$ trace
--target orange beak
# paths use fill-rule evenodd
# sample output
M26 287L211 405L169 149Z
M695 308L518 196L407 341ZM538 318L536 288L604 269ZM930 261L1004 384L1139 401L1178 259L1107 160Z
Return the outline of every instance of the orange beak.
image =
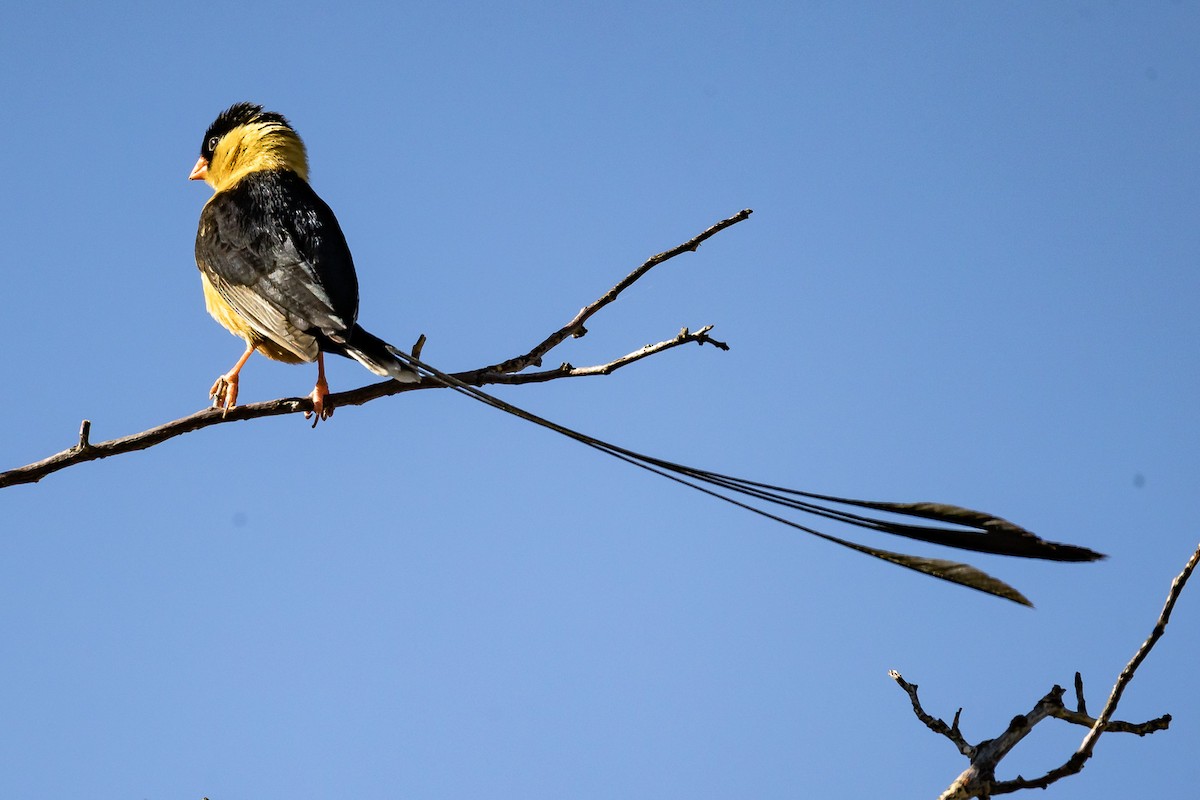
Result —
M205 179L207 174L209 163L207 159L201 156L196 163L189 176L189 180L201 180Z

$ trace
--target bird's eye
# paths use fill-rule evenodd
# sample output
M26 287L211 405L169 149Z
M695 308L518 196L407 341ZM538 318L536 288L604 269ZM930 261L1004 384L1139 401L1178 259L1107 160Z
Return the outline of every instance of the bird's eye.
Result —
M207 147L208 151L215 151L221 137L214 136L209 139Z

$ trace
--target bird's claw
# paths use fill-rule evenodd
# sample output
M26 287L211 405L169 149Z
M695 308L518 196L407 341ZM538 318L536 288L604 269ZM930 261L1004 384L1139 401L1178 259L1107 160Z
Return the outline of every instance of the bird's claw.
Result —
M305 412L305 419L313 418L312 428L317 426L318 422L331 418L334 412L334 405L326 400L329 394L328 386L320 380L309 396L313 406L312 410Z
M210 389L210 397L214 408L221 408L224 415L235 406L238 394L238 375L228 373L219 376Z

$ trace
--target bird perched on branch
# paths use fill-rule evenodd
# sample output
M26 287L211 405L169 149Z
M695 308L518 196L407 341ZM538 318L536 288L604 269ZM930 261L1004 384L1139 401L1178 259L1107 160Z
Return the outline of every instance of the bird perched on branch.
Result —
M318 421L332 413L322 357L328 352L356 359L374 373L407 383L426 377L483 403L570 438L606 454L769 519L884 561L1024 604L1030 604L1017 590L967 564L897 553L863 545L808 527L764 508L763 503L868 530L970 551L1058 561L1093 561L1104 556L1087 548L1045 540L1000 517L948 504L863 501L802 491L730 476L653 457L588 436L507 403L394 348L357 325L358 285L351 255L334 214L309 185L306 153L302 141L284 117L248 103L237 103L221 113L206 131L191 179L205 179L216 191L201 213L195 251L209 314L246 342L246 350L231 370L218 378L209 392L215 406L228 410L237 403L239 372L255 349L271 358L289 363L318 362L318 379L310 398Z
M283 115L264 111L261 106L239 102L221 113L205 132L198 160L189 178L206 181L216 191L201 212L195 250L208 312L230 332L246 341L246 350L232 368L216 380L209 393L215 406L228 410L236 405L240 370L255 350L272 359L288 363L317 362L318 376L311 398L318 421L333 413L325 401L329 391L324 372L325 352L356 359L374 373L403 382L419 381L417 372L397 357L397 349L357 325L358 287L352 256L334 213L309 186L306 147Z

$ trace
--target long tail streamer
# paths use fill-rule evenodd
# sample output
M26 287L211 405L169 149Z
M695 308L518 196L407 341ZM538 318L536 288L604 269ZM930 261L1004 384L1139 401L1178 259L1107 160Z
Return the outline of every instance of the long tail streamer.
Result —
M409 355L397 352L398 356L435 381L487 405L560 434L623 461L733 505L820 538L882 560L1028 606L1033 604L1014 588L972 566L948 560L919 557L866 546L819 531L750 503L758 501L871 530L959 549L1019 557L1068 562L1088 562L1106 557L1102 554L1083 547L1045 540L1016 524L989 514L948 504L924 502L908 503L865 501L808 492L762 483L663 460L600 440L551 421L492 396ZM896 521L870 516L851 509L867 510L943 524L935 525Z

